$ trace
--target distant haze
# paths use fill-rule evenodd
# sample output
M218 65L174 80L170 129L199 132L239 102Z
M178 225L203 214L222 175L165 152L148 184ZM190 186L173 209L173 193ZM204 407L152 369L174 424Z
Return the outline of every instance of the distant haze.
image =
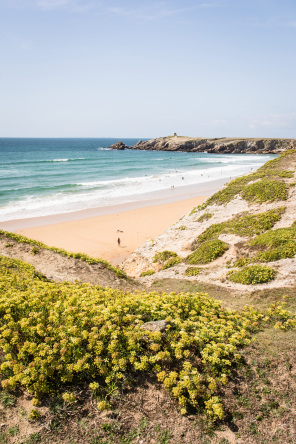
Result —
M296 138L296 94L295 89L296 67L296 0L172 0L168 1L118 0L0 0L0 137L78 137L151 138L173 134L201 137L220 137L227 136Z

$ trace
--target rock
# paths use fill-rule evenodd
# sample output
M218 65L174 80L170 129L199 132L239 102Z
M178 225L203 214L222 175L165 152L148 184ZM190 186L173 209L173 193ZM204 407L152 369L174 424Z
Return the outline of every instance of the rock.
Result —
M119 141L109 147L112 149L119 150L124 150L130 148L121 141Z
M140 150L174 151L197 152L222 153L230 154L229 153L274 154L281 154L283 151L296 148L296 139L258 139L236 138L211 138L207 139L199 138L192 138L174 135L175 136L162 137L145 141L140 141L135 145L129 148Z
M152 321L145 323L141 326L142 329L147 330L153 332L159 331L161 332L165 331L167 324L168 324L166 320L160 320L158 321Z

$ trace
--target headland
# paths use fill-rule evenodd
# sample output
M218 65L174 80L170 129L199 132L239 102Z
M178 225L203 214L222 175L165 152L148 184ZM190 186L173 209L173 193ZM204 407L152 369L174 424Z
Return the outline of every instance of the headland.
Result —
M289 149L296 149L296 139L270 138L237 138L233 137L213 138L202 138L179 136L175 134L172 136L161 137L145 141L140 140L136 145L128 147L119 141L110 148L122 150L127 148L131 149L144 150L169 151L198 152L234 154L280 154Z

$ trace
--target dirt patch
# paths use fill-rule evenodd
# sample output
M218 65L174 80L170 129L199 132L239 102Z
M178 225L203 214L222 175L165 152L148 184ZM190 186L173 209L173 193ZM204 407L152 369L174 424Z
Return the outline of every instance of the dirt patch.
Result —
M244 366L239 369L236 375L228 386L224 394L224 401L229 410L229 419L232 425L236 427L243 442L247 444L276 442L281 443L294 443L296 439L296 412L295 408L296 396L296 384L295 380L296 372L296 331L284 332L270 329L258 334L255 342L243 351L245 362Z

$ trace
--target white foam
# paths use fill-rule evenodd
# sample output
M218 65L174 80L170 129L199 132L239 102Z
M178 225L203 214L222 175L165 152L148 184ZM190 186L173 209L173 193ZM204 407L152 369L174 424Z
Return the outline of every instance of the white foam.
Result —
M266 161L266 157L262 156L245 156L238 165L238 158L234 156L227 156L218 166L201 169L197 164L196 168L178 170L175 168L168 171L145 176L127 177L118 179L98 180L82 182L76 183L77 187L77 192L69 191L54 193L48 196L42 197L38 197L34 196L25 198L19 201L11 202L0 208L0 221L3 221L63 213L90 208L106 206L129 202L142 199L141 195L145 195L148 193L155 193L186 186L197 186L220 179L228 181L236 177L249 172L252 168L257 169L263 162L260 157ZM208 156L199 160L210 163ZM54 161L65 162L70 159L54 159ZM209 159L214 162L220 162L221 158Z

